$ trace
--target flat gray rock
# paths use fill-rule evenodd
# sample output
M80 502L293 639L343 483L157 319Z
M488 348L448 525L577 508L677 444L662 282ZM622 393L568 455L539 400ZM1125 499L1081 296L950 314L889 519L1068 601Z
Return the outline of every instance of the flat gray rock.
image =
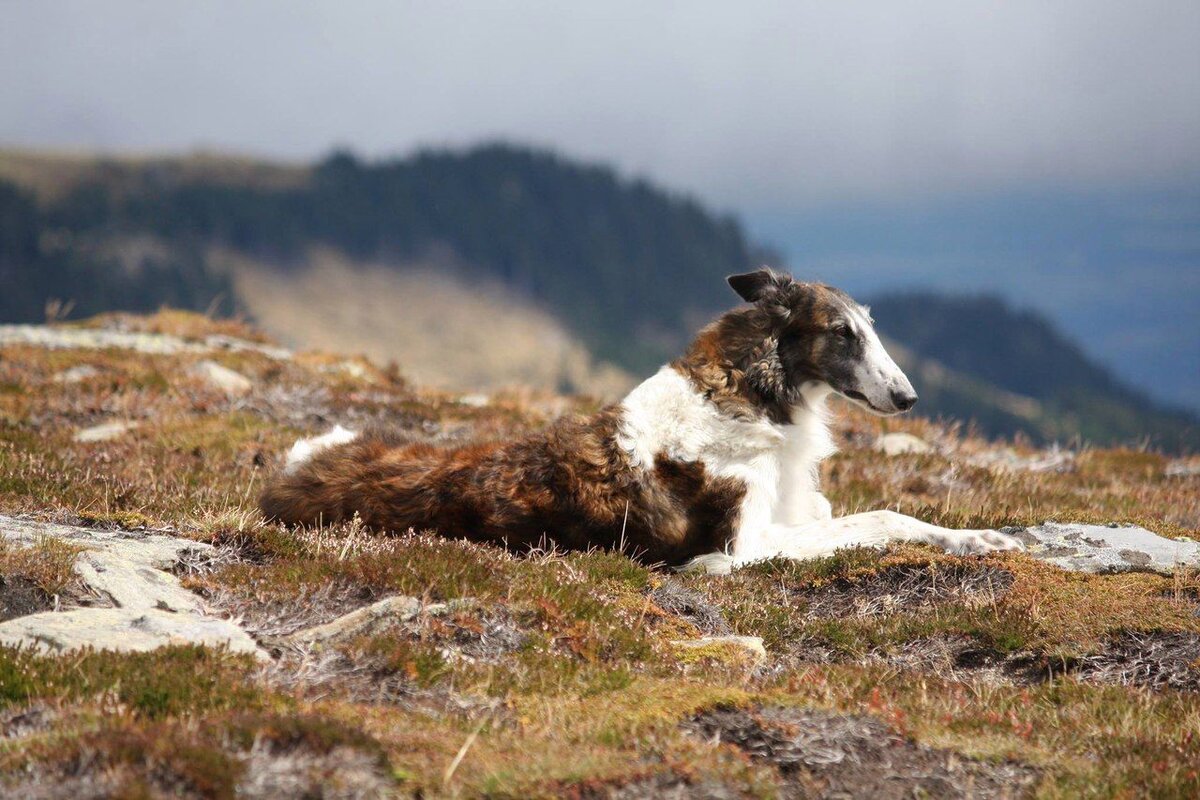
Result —
M171 568L178 563L185 551L213 551L212 545L161 533L117 530L101 530L49 523L8 516L0 515L0 537L11 543L28 545L35 543L44 537L56 538L89 550L97 550L115 553L125 560L162 570Z
M54 538L82 548L73 567L87 590L111 608L78 608L27 615L0 623L0 643L34 647L55 653L85 647L123 651L143 651L170 644L188 643L227 646L234 650L267 657L245 630L234 622L211 615L200 597L184 588L171 571L185 555L215 551L210 545L160 533L98 530L39 522L0 515L0 538L19 546L31 546L46 538Z
M304 645L319 648L332 643L345 641L358 637L384 633L410 622L420 616L441 616L463 609L472 608L477 604L471 598L461 598L442 603L424 603L417 597L395 595L343 615L328 623L303 629L277 639L275 643L282 644Z
M129 431L137 427L137 423L132 421L123 421L119 420L100 424L79 430L74 435L74 441L82 443L89 443L109 441L119 438Z
M1023 528L1007 528L1002 531L1017 537L1025 543L1029 555L1067 570L1102 573L1135 570L1149 570L1169 574L1179 567L1200 568L1200 542L1167 539L1143 528L1134 526L1106 526L1072 523L1064 524L1048 522L1038 526Z
M194 352L225 351L236 352L247 351L256 352L278 360L290 359L292 355L289 350L223 335L211 335L200 341L190 341L166 334L96 328L86 328L40 325L0 325L0 347L7 345L28 345L54 349L99 349L112 348L133 350L137 352L161 355Z
M318 646L359 636L375 634L410 621L422 612L423 604L418 598L407 596L392 596L351 612L325 624L299 630L283 638L291 643L303 643ZM434 604L427 607L427 613L440 613L446 609L445 604Z
M875 443L874 449L889 456L895 456L909 454L922 454L931 452L933 448L929 443L914 435L901 432L882 434Z
M211 360L204 360L195 365L191 371L194 376L204 381L214 388L221 391L230 397L240 397L250 392L253 386L252 382L243 375Z
M1008 447L991 448L968 456L966 460L968 464L1000 472L1068 472L1074 469L1076 456L1074 452L1055 446L1049 449L1035 452L1029 455L1022 455L1012 448Z
M267 658L250 635L233 622L219 618L157 610L132 610L124 608L79 608L68 611L47 612L16 618L0 625L0 643L28 647L51 653L61 653L86 647L125 652L142 652L169 645L203 645L217 647L224 646L233 651L251 653L261 658Z
M53 380L57 383L66 384L74 384L89 380L100 375L100 370L93 366L85 364L72 367L54 376Z
M1186 478L1191 477L1200 476L1200 458L1179 459L1169 462L1165 469L1165 475L1169 477Z
M116 330L35 325L0 325L0 345L23 344L53 349L99 349L110 348L127 349L149 354L171 354L183 352L199 352L209 348L170 335Z
M204 613L204 607L199 596L183 587L174 575L156 567L141 558L139 551L116 548L109 550L87 550L80 554L75 563L75 571L92 591L110 601L117 607L132 610L160 610L198 614Z

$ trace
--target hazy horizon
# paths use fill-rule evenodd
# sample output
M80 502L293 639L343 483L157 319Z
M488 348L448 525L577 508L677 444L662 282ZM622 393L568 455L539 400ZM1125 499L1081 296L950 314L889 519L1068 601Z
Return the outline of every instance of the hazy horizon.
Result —
M669 4L417 3L296 4L280 2L189 4L49 0L0 4L0 145L152 154L206 150L305 162L343 146L372 159L496 139L549 148L571 158L605 163L740 217L755 237L781 248L794 268L865 292L916 286L959 291L992 291L1051 316L1094 357L1163 399L1200 409L1200 340L1189 320L1200 316L1200 6L1187 2L827 4L778 2Z
M1195 3L923 3L912 6L773 3L654 5L619 2L600 5L362 3L351 5L279 3L167 5L127 0L100 4L53 1L0 5L0 144L95 149L174 151L201 148L307 160L340 145L374 156L402 155L422 146L460 145L497 138L553 147L573 157L601 160L700 196L709 204L750 215L765 210L1036 186L1049 188L1175 185L1200 178L1200 9Z

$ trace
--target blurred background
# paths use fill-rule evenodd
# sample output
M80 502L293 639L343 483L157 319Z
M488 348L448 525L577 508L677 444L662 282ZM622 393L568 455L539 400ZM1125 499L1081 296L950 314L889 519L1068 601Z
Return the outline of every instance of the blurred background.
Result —
M0 5L0 323L16 323L170 306L249 318L289 345L364 353L426 384L474 392L517 383L612 397L677 352L699 325L735 301L722 277L766 263L840 286L866 302L922 394L921 413L972 420L987 434L1050 442L1145 443L1171 450L1200 450L1200 4L1193 2L645 3L172 2L9 0Z

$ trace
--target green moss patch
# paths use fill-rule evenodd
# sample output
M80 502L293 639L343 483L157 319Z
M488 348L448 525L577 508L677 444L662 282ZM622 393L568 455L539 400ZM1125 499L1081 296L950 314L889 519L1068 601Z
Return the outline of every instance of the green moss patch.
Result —
M46 655L7 646L0 646L0 706L27 703L36 699L75 702L94 701L113 702L138 717L155 719L191 713L261 707L267 701L263 689L253 678L255 663L250 656L216 651L194 646L173 646L146 653L85 652L64 656Z

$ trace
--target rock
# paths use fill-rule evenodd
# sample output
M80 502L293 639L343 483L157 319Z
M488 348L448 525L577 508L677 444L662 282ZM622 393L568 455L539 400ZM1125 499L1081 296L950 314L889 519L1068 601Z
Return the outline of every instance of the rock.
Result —
M205 337L204 344L211 349L233 352L254 352L275 360L290 360L294 354L288 349L245 340L225 335L215 334Z
M767 654L762 637L730 635L728 636L707 636L696 639L671 641L672 645L682 650L689 651L718 651L722 650L741 654L747 656L752 663L758 663L766 660Z
M113 348L128 349L149 354L171 354L193 350L204 350L203 346L189 343L174 336L138 332L36 325L0 325L0 346L11 344L21 344L39 346L51 349L96 349Z
M281 643L302 644L321 646L334 642L344 641L362 636L379 634L403 625L422 614L437 616L475 604L469 599L454 600L448 603L423 604L418 598L407 596L392 596L344 615L328 623L296 631L280 639Z
M911 434L899 432L901 433L889 433L881 435L875 443L874 449L889 456L895 456L909 454L921 454L931 452L932 448L927 442Z
M96 367L89 365L79 365L70 368L54 376L53 380L57 383L64 384L72 384L81 382L98 376L100 372Z
M170 570L188 553L215 551L211 545L157 533L97 530L0 516L0 537L12 544L29 547L48 536L82 548L73 567L86 588L113 608L80 608L31 614L0 623L0 643L34 646L57 652L86 646L123 651L144 650L173 643L222 644L240 652L253 652L266 659L249 634L233 622L210 615L201 598L183 587Z
M370 377L371 373L365 365L356 361L342 361L324 370L330 372L340 372L356 380L364 380Z
M277 360L287 360L293 358L290 350L223 335L209 335L201 342L187 341L178 337L166 334L119 330L38 325L0 325L0 347L12 344L40 346L50 349L95 349L116 348L151 354L170 354L219 350L233 352L250 351Z
M985 450L971 455L967 458L967 462L973 465L999 471L1058 472L1069 472L1074 468L1075 456L1073 452L1055 447L1026 456L1021 455L1011 447L1004 447Z
M725 618L721 609L709 601L707 597L699 592L685 587L677 581L667 580L650 592L649 599L664 611L680 618L695 626L700 633L711 636L724 636L733 634L734 630Z
M722 744L740 749L750 760L776 767L781 797L868 798L883 800L898 798L970 798L977 800L1023 797L1030 794L1040 775L1035 768L1009 761L975 760L953 751L936 749L908 738L875 716L843 714L803 707L773 706L746 709L725 705L707 709L682 724L684 730L712 746Z
M122 608L79 608L69 611L40 613L14 619L0 625L0 643L30 647L53 653L59 653L88 647L126 652L151 650L171 644L196 644L216 647L225 646L234 651L261 655L257 645L247 633L231 621L194 614L179 614L161 610L133 610Z
M88 443L108 441L119 438L129 431L137 427L137 423L130 421L112 421L83 429L78 430L73 437L75 442Z
M491 403L489 395L479 393L466 394L459 397L458 402L463 405L474 408L481 408L486 407Z
M253 386L252 382L242 374L210 360L205 360L196 364L191 371L193 375L207 382L210 386L223 392L230 397L240 397L249 393Z
M100 530L48 523L0 515L0 537L13 544L30 545L45 537L55 538L88 550L112 552L129 561L160 570L169 569L179 562L186 551L213 551L213 545L158 533Z
M1169 477L1177 477L1182 478L1187 477L1200 476L1200 458L1190 458L1188 459L1179 459L1169 462L1165 469L1165 475Z
M1003 531L1019 538L1026 544L1029 555L1067 570L1090 572L1116 572L1134 569L1171 573L1178 567L1200 568L1200 543L1168 539L1140 527L1130 526L1121 527L1047 522L1040 526L1025 528L1008 528Z
M85 550L76 560L75 571L90 589L119 607L134 610L158 609L166 611L202 614L204 609L199 597L181 586L176 576L153 566L141 557L141 551L125 548L114 550Z

